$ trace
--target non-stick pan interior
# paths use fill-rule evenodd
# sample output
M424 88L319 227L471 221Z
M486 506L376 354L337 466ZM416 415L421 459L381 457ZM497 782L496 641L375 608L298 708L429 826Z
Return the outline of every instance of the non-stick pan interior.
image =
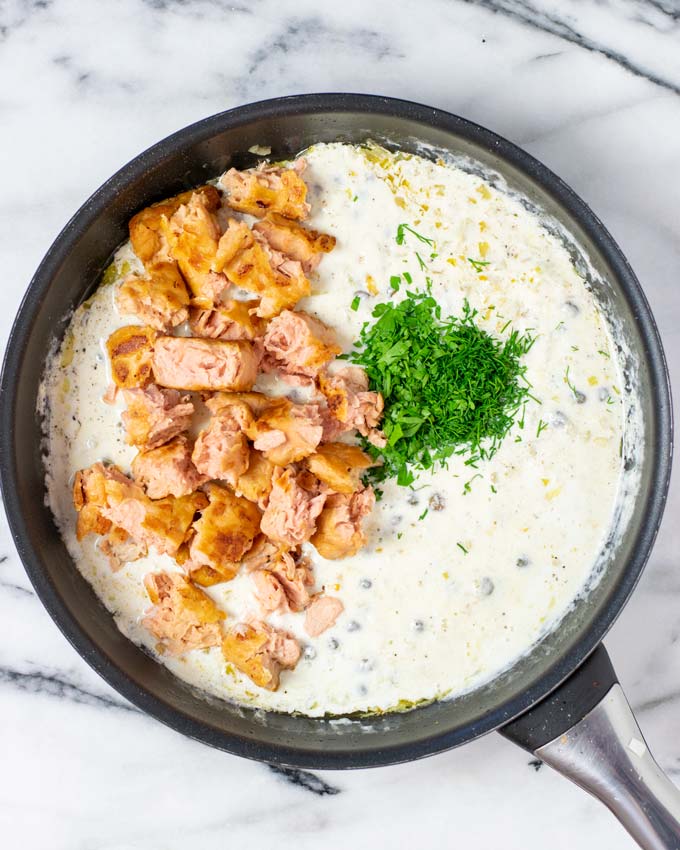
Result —
M308 767L354 767L400 761L448 748L496 727L528 707L570 673L601 638L632 589L648 555L662 511L670 462L670 408L665 364L653 321L632 272L596 218L558 179L525 154L489 132L450 115L399 101L348 95L317 95L266 102L219 115L184 130L139 157L102 187L67 226L35 276L10 340L3 381L2 426L2 466L5 503L17 545L36 589L57 623L85 659L128 699L184 733L242 755ZM599 298L621 324L622 335L632 356L628 372L643 414L645 453L630 472L629 486L637 488L635 507L624 534L603 553L606 567L601 581L534 650L503 676L467 695L402 714L359 719L319 720L250 711L198 695L124 638L73 564L44 505L40 423L36 415L36 392L50 344L63 333L70 310L90 292L117 246L126 238L126 223L134 212L151 202L214 177L231 164L248 166L256 158L247 150L254 145L271 145L273 158L285 158L316 142L338 140L359 143L371 139L392 147L434 156L447 152L466 157L499 174L513 188L565 226L591 260L595 273L589 276ZM598 283L597 274L610 283Z

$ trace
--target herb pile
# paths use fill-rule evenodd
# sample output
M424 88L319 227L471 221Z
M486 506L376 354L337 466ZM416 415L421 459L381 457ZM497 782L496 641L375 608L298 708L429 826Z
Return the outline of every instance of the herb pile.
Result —
M493 456L531 395L521 358L533 345L534 337L513 330L503 339L492 336L475 323L477 312L465 304L462 317L441 317L440 307L429 292L408 291L400 303L379 303L373 310L374 323L363 328L350 360L366 369L371 388L382 393L385 403L383 427L388 443L382 450L365 443L365 449L375 458L381 457L383 464L370 471L373 482L395 477L401 486L414 482L416 472L444 464L453 455L467 455L466 464L472 466Z

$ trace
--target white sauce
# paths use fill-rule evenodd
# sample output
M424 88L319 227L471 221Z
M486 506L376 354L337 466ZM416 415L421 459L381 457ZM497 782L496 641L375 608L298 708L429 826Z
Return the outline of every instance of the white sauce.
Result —
M421 288L428 273L443 314L460 315L465 297L480 312L481 326L498 335L509 320L520 333L530 328L539 337L525 360L533 393L543 404L528 404L523 429L516 424L495 458L473 470L454 457L446 470L420 475L413 491L390 483L366 524L370 544L353 558L326 562L310 547L318 585L342 600L346 610L329 632L310 640L302 629L303 615L272 616L269 621L298 635L308 649L294 672L284 673L279 691L271 694L225 666L219 649L193 652L180 659L159 659L180 677L213 695L265 708L316 715L367 710L461 693L482 684L513 663L562 618L587 584L610 529L619 490L623 428L620 372L608 327L561 243L522 204L461 169L415 157L399 159L342 145L318 145L306 154L312 227L337 236L337 248L321 262L311 297L298 305L334 327L345 350L350 350L374 304L391 297L390 276L408 271ZM135 450L125 444L119 406L109 407L100 400L109 382L103 342L119 325L136 320L116 313L113 286L104 286L74 314L70 336L48 366L45 383L48 499L64 539L77 565L128 637L153 651L155 641L138 623L148 604L141 577L150 570L177 569L171 558L151 556L112 573L91 535L81 546L75 539L70 486L74 471L105 458L128 470ZM255 609L250 578L245 575L206 590L229 615L241 619ZM436 241L436 254L409 234L400 247L394 237L402 221ZM118 266L137 263L128 245L117 254ZM435 493L445 508L422 515ZM357 291L368 292L356 313L349 308ZM571 383L586 399L580 404L564 378L568 366ZM466 257L489 262L479 275ZM420 272L416 250L429 267ZM549 424L537 437L540 420Z

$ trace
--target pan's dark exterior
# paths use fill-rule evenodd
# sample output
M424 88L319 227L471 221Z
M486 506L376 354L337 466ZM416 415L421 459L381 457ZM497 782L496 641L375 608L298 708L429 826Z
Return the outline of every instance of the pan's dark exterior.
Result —
M166 139L128 164L91 197L60 234L31 282L10 337L2 377L0 415L0 468L5 506L16 545L38 595L66 637L89 664L132 703L182 733L237 755L308 768L352 768L393 763L418 758L455 746L503 725L529 708L562 682L596 647L632 591L648 557L662 515L670 470L672 422L668 376L658 333L640 286L619 249L594 214L562 181L526 153L488 131L455 116L412 103L362 95L308 95L253 104L206 119ZM116 247L126 238L126 223L134 212L151 202L202 182L231 165L251 164L247 151L252 145L271 145L276 158L289 156L317 141L362 142L369 138L413 151L422 143L466 155L499 172L509 184L548 211L574 235L611 286L598 293L621 322L626 340L639 364L638 377L645 424L645 450L636 509L621 543L608 552L609 564L600 583L533 652L492 683L458 699L423 707L408 713L341 722L250 711L198 695L124 638L73 564L44 505L40 423L36 414L36 394L49 344L63 333L70 310L89 294Z

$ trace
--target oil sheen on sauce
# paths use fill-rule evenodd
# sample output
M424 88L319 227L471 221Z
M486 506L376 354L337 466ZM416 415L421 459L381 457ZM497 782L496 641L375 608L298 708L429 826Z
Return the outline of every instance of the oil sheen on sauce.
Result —
M583 590L610 528L619 488L623 420L619 368L607 325L561 243L520 203L464 170L416 157L396 158L378 150L334 144L315 146L306 153L312 227L337 236L337 248L324 259L313 282L313 295L298 305L334 327L345 351L349 351L376 303L393 297L389 277L409 271L417 288L429 277L443 315L460 315L465 298L478 310L481 326L502 337L507 323L521 332L531 329L538 339L524 360L535 397L491 461L472 468L453 457L448 468L420 475L411 489L388 482L366 526L369 544L353 558L326 562L310 546L318 587L343 600L345 611L331 630L313 640L302 631L302 615L273 615L269 621L298 635L306 649L295 671L284 673L277 693L261 690L225 663L218 648L160 660L178 676L212 695L264 708L315 715L384 709L469 691L508 667L559 621ZM46 418L48 500L70 553L125 635L155 653L153 638L138 623L149 603L141 582L149 570L178 569L167 556L150 556L112 573L93 536L78 544L70 488L74 471L104 458L128 470L135 450L125 444L118 407L100 401L109 381L103 342L115 328L136 318L118 315L114 302L115 281L103 285L74 315L70 332L48 367L42 391ZM230 616L256 610L248 576L206 590ZM402 222L435 241L435 248L408 234L400 246L395 237ZM117 254L116 267L121 276L137 263L128 245ZM349 307L358 292L359 309Z

